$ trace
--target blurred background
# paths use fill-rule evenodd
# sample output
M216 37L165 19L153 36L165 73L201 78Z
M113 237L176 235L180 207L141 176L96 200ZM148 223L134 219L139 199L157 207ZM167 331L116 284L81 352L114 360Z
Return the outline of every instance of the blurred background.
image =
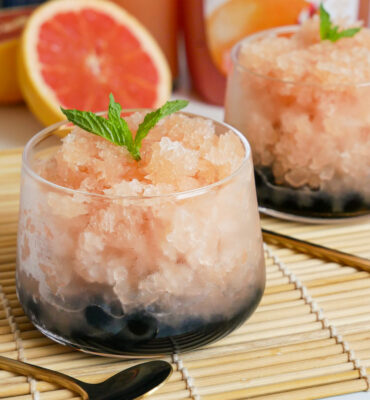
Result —
M113 91L118 98L128 95L125 88L132 87L131 101L123 105L127 107L152 107L156 102L149 99L142 82L118 82L115 76L105 75L100 64L105 51L99 50L106 37L109 27L102 33L99 20L92 18L88 29L84 31L84 38L94 50L94 58L86 55L87 65L73 64L74 55L82 57L85 50L83 43L79 46L81 33L76 31L71 18L60 24L59 29L68 33L69 38L64 42L47 27L48 20L37 33L30 31L23 35L34 47L24 45L21 52L21 35L30 17L44 1L0 0L0 149L23 146L29 138L49 122L56 122L50 116L57 103L70 108L78 107L96 112L99 102L87 101L88 91L100 96L105 91ZM230 50L237 41L252 33L272 27L299 23L317 12L319 1L292 0L111 0L144 25L162 50L171 73L171 96L192 99L189 110L222 120L226 78L230 62ZM369 21L369 0L325 0L325 6L333 16L340 19L361 20L367 25ZM125 73L125 62L120 51L110 48L109 63L122 65L117 75ZM126 65L133 70L143 69L145 61L142 57ZM58 68L59 74L45 75L46 65ZM128 27L125 21L121 21L122 26L127 28L134 36L138 34L136 28ZM72 62L61 61L60 55L67 51ZM67 15L63 8L64 0L58 0L60 4L59 16ZM153 58L155 52L148 43L147 58ZM63 94L62 85L69 87L68 96ZM62 74L61 70L70 77L67 84ZM156 90L160 92L163 82L157 82ZM41 66L37 57L48 60ZM97 86L97 80L105 85L104 90ZM40 82L38 75L43 76L44 81ZM108 41L119 40L112 36ZM91 0L92 8L97 0Z

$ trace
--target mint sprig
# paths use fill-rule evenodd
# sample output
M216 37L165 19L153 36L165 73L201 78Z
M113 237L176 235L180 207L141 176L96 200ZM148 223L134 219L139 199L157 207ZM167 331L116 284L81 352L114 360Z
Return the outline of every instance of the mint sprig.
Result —
M342 38L347 37L352 37L362 29L359 27L346 29L340 31L338 26L333 24L330 18L330 14L326 10L321 2L319 12L320 10L320 34L321 40L329 40L335 42Z
M161 108L147 114L142 122L139 126L134 140L133 135L126 122L121 116L122 107L119 103L115 102L113 94L109 95L108 119L104 118L92 112L72 109L65 109L61 107L61 110L70 122L89 132L104 138L119 146L125 146L136 161L141 160L140 151L143 139L147 136L149 132L158 122L162 118L180 110L188 105L188 101L184 100L167 101Z

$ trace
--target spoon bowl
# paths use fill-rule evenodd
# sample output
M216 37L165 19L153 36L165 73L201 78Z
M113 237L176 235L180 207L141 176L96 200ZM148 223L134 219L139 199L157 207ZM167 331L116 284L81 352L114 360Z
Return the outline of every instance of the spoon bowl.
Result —
M83 400L133 400L140 399L152 393L160 387L172 375L172 365L165 361L158 360L142 363L122 371L102 382L97 384L92 384L80 381L65 374L0 356L0 368L12 372L33 377L45 381L58 384L79 394Z

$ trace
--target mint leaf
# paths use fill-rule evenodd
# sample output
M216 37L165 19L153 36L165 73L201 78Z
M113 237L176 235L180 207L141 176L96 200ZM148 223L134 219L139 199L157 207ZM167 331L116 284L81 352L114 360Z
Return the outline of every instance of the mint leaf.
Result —
M106 119L91 112L82 111L70 109L63 109L61 106L61 111L65 114L68 120L76 125L89 132L105 138L113 143L120 145L124 145L124 138L118 135L114 125L113 125Z
M110 100L108 110L108 119L114 126L118 131L118 135L122 136L123 134L124 140L123 146L124 144L137 161L141 157L137 155L135 150L134 150L132 133L131 132L126 121L121 117L122 108L120 104L115 102L114 97L112 93L110 93L109 98ZM114 143L117 144L119 143Z
M89 132L104 138L119 146L125 146L136 161L141 160L140 151L142 141L160 119L177 111L185 107L189 101L181 100L177 100L168 102L160 108L146 115L143 122L140 124L134 142L132 133L129 128L127 123L121 116L122 108L120 104L115 102L113 94L110 94L109 98L108 117L107 119L88 111L82 111L71 109L65 109L61 107L61 110L68 120L83 129Z
M360 27L352 28L339 31L339 26L333 24L330 19L330 15L325 9L322 3L320 5L320 36L322 40L329 40L335 42L340 39L344 37L352 37L362 29Z
M330 19L330 15L325 9L322 3L321 2L319 10L320 14L320 36L322 40L327 39L330 34L332 24Z
M113 122L119 122L117 121L121 118L121 114L122 108L120 104L115 102L114 97L112 93L110 93L109 98L108 115L108 119Z
M344 30L340 32L339 31L340 38L343 37L352 37L356 34L361 30L361 27L354 27L356 28L351 28Z
M132 142L132 135L127 123L121 116L122 108L120 104L115 102L112 92L109 96L110 99L108 111L108 119L116 128L117 129L121 130L124 136L126 144L127 143Z
M169 101L165 103L162 107L146 115L143 121L139 126L136 135L134 143L139 150L141 148L142 140L146 137L149 132L158 122L162 118L180 110L186 107L189 102L185 100L175 100L173 101Z

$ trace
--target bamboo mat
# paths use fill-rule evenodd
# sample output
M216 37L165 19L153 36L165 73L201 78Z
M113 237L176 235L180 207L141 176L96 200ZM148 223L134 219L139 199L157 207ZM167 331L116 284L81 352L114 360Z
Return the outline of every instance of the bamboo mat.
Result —
M166 358L175 368L169 382L149 398L153 400L178 400L182 399L223 400L251 399L276 400L298 400L315 399L369 389L370 354L370 274L332 263L328 263L284 248L265 246L267 269L267 287L260 306L248 322L224 339L196 351ZM54 343L37 331L24 315L16 296L14 275L21 150L0 152L0 354L57 370L89 382L98 382L127 367L133 365L135 361L125 361L88 355ZM264 227L366 257L370 256L370 221L354 224L311 226L263 217L262 222ZM74 393L51 384L0 371L0 398L11 400L47 400L78 399Z

